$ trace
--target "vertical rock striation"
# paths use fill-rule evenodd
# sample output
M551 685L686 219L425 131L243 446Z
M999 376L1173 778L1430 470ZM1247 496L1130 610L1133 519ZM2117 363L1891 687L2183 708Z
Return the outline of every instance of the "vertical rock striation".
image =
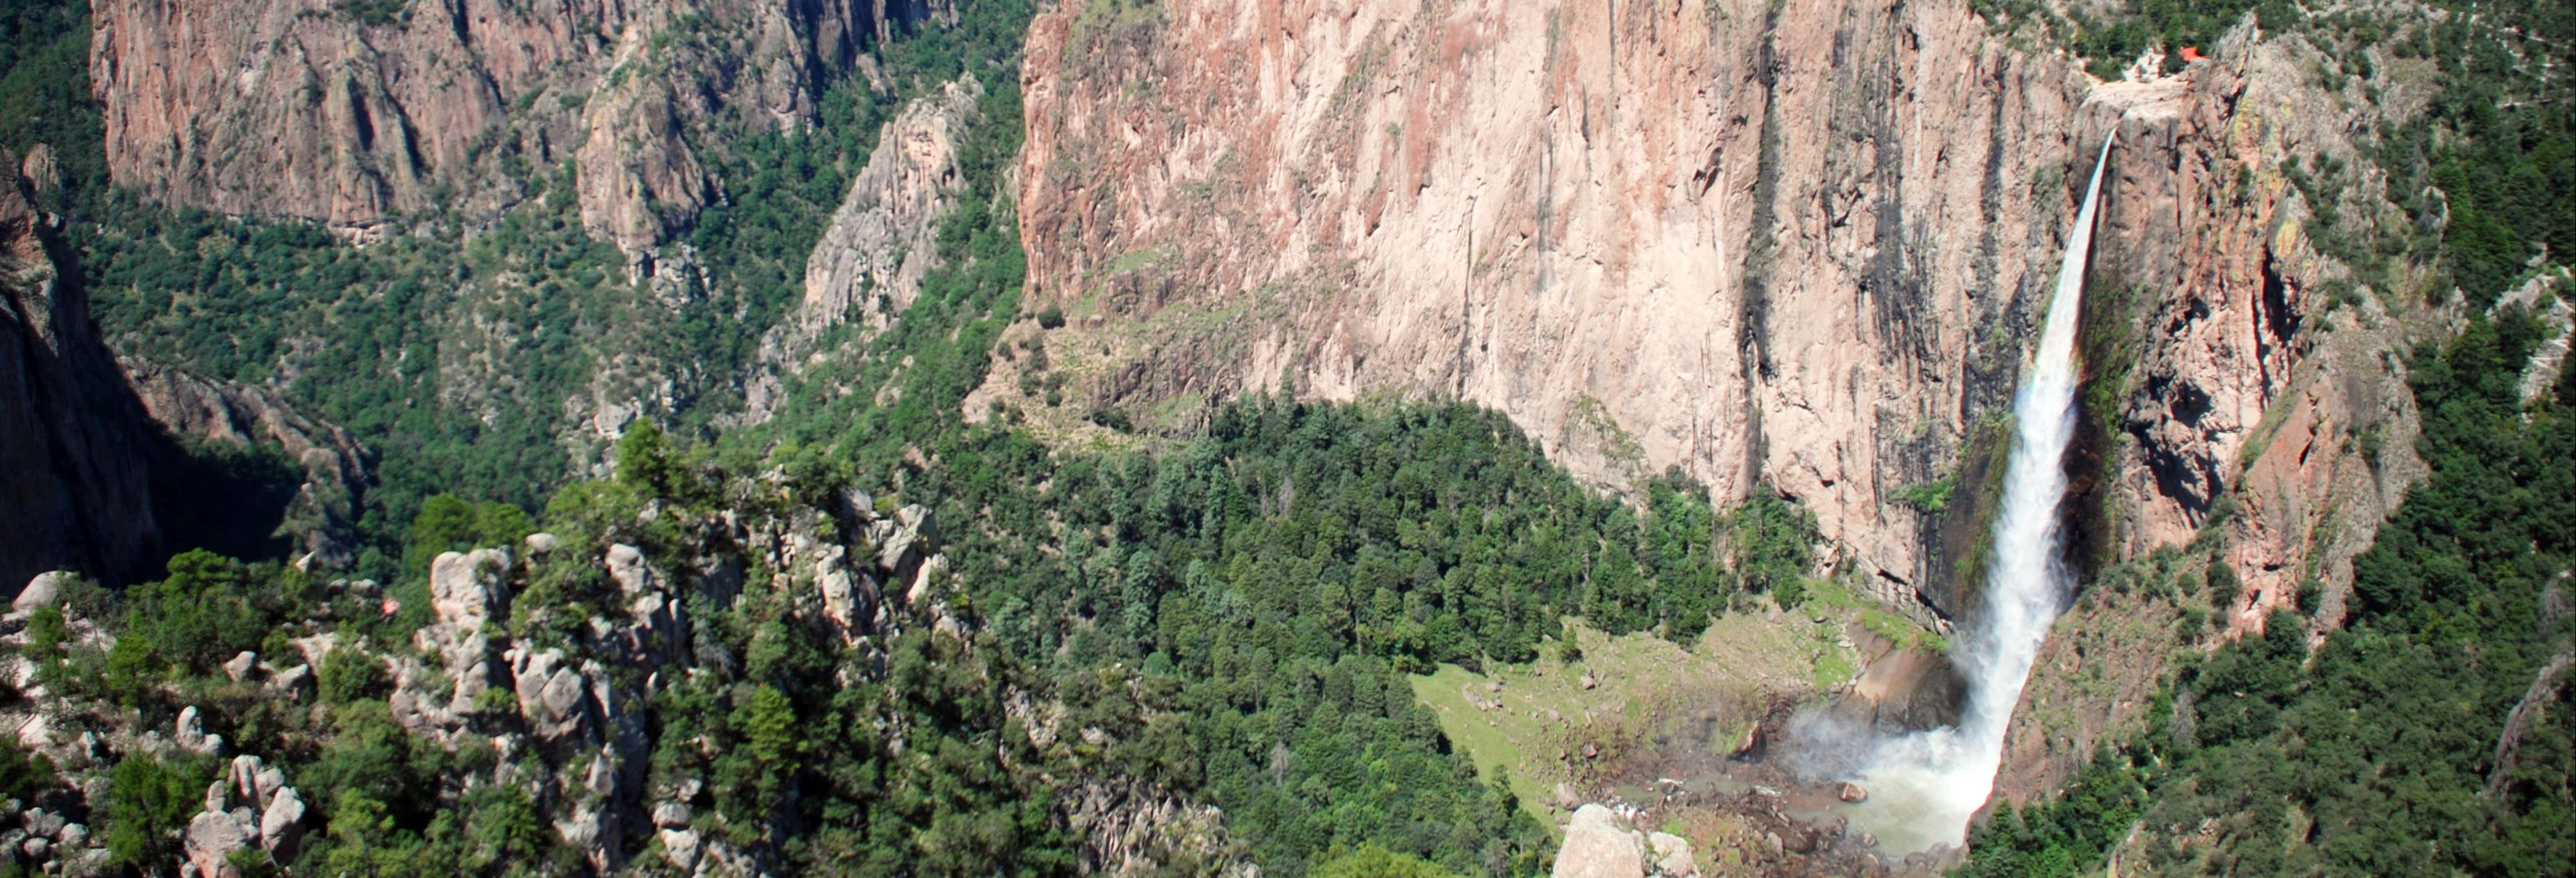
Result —
M114 181L168 205L317 220L362 237L403 215L500 207L520 198L530 174L570 161L578 167L583 224L639 258L718 194L696 150L722 147L709 133L722 120L759 132L803 125L824 85L859 63L861 46L899 23L931 15L927 0L844 0L781 4L725 0L633 5L619 0L411 0L388 3L102 0L93 6L92 79L105 111L107 161Z
M1461 396L1505 411L1576 472L1618 486L1675 466L1734 499L1766 479L1816 510L1829 538L1899 599L1948 571L1924 550L1924 521L1887 498L1899 487L1941 478L1975 419L2004 405L2065 215L2083 78L2068 62L2006 50L1962 4L1829 0L1668 4L1359 3L1347 8L1294 1L1245 4L1180 2L1124 17L1078 2L1037 19L1026 61L1028 131L1019 195L1036 296L1108 318L1095 394L1106 403L1277 386L1342 399L1374 391Z
M2016 50L1959 1L1727 0L1703 4L1177 2L1149 5L1072 0L1034 22L1024 73L1028 135L1017 185L1033 295L1074 317L1046 346L1098 403L1142 409L1171 400L1277 387L1321 397L1454 395L1502 409L1579 475L1620 488L1675 467L1732 501L1766 480L1815 510L1835 557L1895 603L1960 614L1974 602L1960 520L1897 503L1899 488L1951 479L1963 505L1977 492L1968 439L2007 406L2092 146L2114 135L2096 284L2121 289L2088 324L2128 327L2132 348L2088 370L2117 410L2084 453L2109 464L2077 475L2078 499L2111 512L2096 559L2189 539L2221 491L2245 478L2248 444L2274 404L2340 370L2335 428L2407 418L2401 381L2369 352L2402 348L2403 331L2385 322L2350 322L2339 337L2301 331L2311 288L2346 272L2303 240L2305 208L2280 172L2284 162L2338 150L2365 102L2311 101L2295 36L2260 42L2250 28L2176 78L2099 86L2068 59ZM2239 559L2251 582L2301 565L2309 532L2329 517L2362 542L2409 477L2401 466L2362 503L2329 504L2357 457L2330 441L2305 474L2260 491Z

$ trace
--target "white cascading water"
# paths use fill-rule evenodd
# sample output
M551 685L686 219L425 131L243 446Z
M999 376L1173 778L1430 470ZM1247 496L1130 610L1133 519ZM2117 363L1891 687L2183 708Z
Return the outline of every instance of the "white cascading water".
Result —
M1988 800L1999 767L2005 733L2043 639L2060 611L2072 577L2062 559L2058 509L2067 485L2062 461L2076 422L2076 331L2098 192L2110 145L2106 139L2068 240L2037 356L2018 392L2015 405L2016 433L1993 535L1991 559L1980 617L1968 640L1951 655L1969 687L1959 724L1887 741L1858 780L1871 795L1852 815L1854 824L1878 836L1883 849L1903 853L1962 841L1969 818Z

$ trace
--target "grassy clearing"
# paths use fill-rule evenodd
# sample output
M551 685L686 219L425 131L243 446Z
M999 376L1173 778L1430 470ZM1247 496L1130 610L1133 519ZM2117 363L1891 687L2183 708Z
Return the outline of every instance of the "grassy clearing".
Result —
M1502 770L1522 808L1554 827L1566 816L1550 802L1557 783L1586 781L1578 752L1585 741L1644 741L1659 733L1682 732L1681 740L1696 740L1709 729L1687 729L1714 709L1722 732L1739 732L1773 696L1806 697L1852 678L1861 660L1841 634L1850 618L1837 612L1818 624L1809 616L1778 612L1736 614L1716 620L1702 638L1688 649L1644 632L1612 637L1569 619L1566 629L1581 658L1565 662L1558 644L1545 645L1537 662L1495 667L1480 675L1450 664L1410 679L1417 699L1435 713L1447 738L1487 776ZM1586 671L1595 677L1596 687L1586 690L1580 683Z

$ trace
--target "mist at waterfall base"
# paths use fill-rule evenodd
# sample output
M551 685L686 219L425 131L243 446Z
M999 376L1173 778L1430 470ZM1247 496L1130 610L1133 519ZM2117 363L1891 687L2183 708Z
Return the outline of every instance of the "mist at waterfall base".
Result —
M1869 742L1865 767L1851 775L1870 795L1850 813L1853 825L1878 837L1883 850L1901 853L1962 843L1969 819L1988 800L1998 770L2007 727L2047 631L2063 607L2073 575L2064 563L2057 511L2068 484L2062 462L2076 423L2076 329L2098 193L2110 145L2107 138L2069 235L2037 355L2018 390L2015 406L2015 436L1992 540L1992 554L1979 615L1950 657L1968 685L1958 724Z

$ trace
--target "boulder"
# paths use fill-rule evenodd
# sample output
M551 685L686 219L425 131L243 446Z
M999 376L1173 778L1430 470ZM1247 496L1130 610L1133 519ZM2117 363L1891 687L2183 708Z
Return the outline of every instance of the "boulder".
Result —
M87 846L90 836L90 831L84 824L76 823L68 823L62 828L58 840L61 847L67 850L78 850Z
M618 584L622 593L630 596L658 588L657 578L647 564L640 549L626 544L614 544L607 551L604 563L612 580Z
M1867 790L1856 783L1846 781L1837 785L1837 795L1840 800L1847 803L1857 803L1864 802L1868 797Z
M12 610L18 613L29 613L38 608L55 604L60 601L61 582L72 574L56 571L51 571L38 574L31 579L13 601Z
M1649 872L1644 839L1611 809L1595 802L1577 808L1570 820L1552 872L1553 878L1641 878Z
M1572 810L1580 806L1580 800L1574 787L1570 782L1560 781L1553 786L1551 804L1560 809Z
M691 807L684 802L664 801L656 805L652 812L652 821L656 827L666 829L686 827L690 821L692 814Z
M302 822L306 809L293 787L282 787L275 792L260 820L260 845L281 862L291 860L303 834Z
M222 664L222 669L230 681L238 683L249 677L257 663L257 654L251 651L244 651Z
M684 874L692 872L697 864L700 853L700 838L694 830L665 828L658 831L662 847L662 855L665 861Z
M247 846L250 840L240 824L227 814L209 811L198 813L190 822L182 839L186 858L199 874L208 878L239 878L239 871L227 861L230 854Z
M471 553L445 552L433 559L430 574L432 608L438 623L469 630L479 629L507 599L507 586L501 575L510 567L510 556L501 549L478 549Z
M299 664L281 670L269 682L267 687L292 698L310 687L313 681L313 670L309 664Z
M547 555L557 548L559 541L555 535L545 532L539 532L528 535L524 541L524 545L531 557Z
M20 848L31 861L41 862L49 857L53 845L50 840L42 837L30 837L21 843Z
M24 827L31 836L54 838L59 836L68 823L61 815L49 812L41 808L27 810L24 817Z
M217 755L222 748L223 740L222 735L210 734L203 731L198 708L193 705L183 708L175 723L173 741L180 747L205 755Z

